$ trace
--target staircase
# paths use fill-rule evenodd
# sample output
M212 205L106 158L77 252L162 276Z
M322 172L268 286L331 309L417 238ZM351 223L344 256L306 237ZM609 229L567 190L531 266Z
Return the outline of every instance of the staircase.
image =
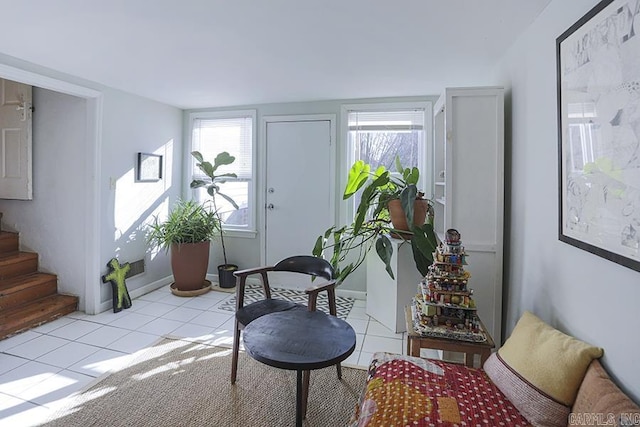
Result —
M76 310L78 303L78 297L57 294L57 276L38 272L38 253L20 252L18 233L0 231L0 339L4 338L53 320Z

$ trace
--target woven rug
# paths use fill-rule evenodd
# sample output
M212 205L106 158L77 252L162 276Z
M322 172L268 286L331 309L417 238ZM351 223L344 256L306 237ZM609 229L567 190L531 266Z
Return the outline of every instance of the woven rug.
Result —
M308 295L303 291L292 289L275 288L271 288L272 297L274 298L286 300L301 304L306 306L308 301ZM264 293L261 284L257 283L246 284L245 291L245 304L264 299ZM353 298L336 296L337 317L345 320L353 306L355 301ZM326 291L319 294L317 302L317 309L329 313L328 300ZM220 304L217 308L223 310L235 312L236 299L236 295Z
M230 349L165 337L156 344L145 350L127 367L103 377L84 391L67 399L64 404L45 425L49 427L122 426L222 426L250 426L289 427L295 424L296 372L278 369L259 363L241 351L239 360L237 381L233 387L230 383L231 355ZM354 412L360 393L364 389L367 371L343 366L343 380L337 378L336 370L334 366L311 372L307 417L304 423L305 427L345 427Z

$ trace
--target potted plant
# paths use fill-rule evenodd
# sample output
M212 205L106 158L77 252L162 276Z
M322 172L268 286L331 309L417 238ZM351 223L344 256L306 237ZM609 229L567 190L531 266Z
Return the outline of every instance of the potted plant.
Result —
M395 176L382 165L375 169L361 160L354 163L349 172L348 181L342 198L347 201L362 189L354 220L351 224L341 227L331 226L317 240L312 252L314 256L322 257L327 250L331 251L330 261L336 272L337 280L341 282L364 262L369 251L375 246L376 252L385 265L387 273L394 279L394 274L390 264L393 251L389 235L401 238L410 243L416 267L422 275L426 275L429 267L433 261L433 253L438 243L433 226L433 209L430 201L424 198L424 194L416 189L420 174L417 168L404 168L396 156L396 168L401 176ZM347 256L355 250L355 261L347 262Z
M213 212L202 205L193 201L179 200L173 207L166 220L160 221L156 216L153 223L149 225L148 239L151 244L171 252L171 263L174 279L174 283L170 286L173 292L180 295L197 295L207 287L206 277L208 266L210 242L220 229L220 222Z
M224 183L227 178L237 177L236 173L225 173L216 175L217 170L220 166L232 164L236 158L225 151L218 154L215 158L213 164L204 160L202 155L199 151L195 151L190 154L199 162L195 165L205 174L206 179L194 179L189 186L193 189L204 187L212 198L213 208L213 213L218 220L219 228L219 235L223 253L224 264L218 266L218 272L219 284L221 288L234 288L236 279L233 273L238 269L237 265L228 263L220 213L216 203L216 196L222 197L230 203L235 209L239 208L236 202L229 196L220 192L220 184Z

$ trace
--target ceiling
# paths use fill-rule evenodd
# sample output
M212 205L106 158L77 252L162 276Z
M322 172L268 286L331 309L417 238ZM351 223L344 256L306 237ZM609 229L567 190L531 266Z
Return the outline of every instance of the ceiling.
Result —
M107 0L0 0L3 16L0 32L0 53L65 73L182 108L197 108L298 101L438 94L444 86L487 85L498 61L526 27L530 25L551 0Z

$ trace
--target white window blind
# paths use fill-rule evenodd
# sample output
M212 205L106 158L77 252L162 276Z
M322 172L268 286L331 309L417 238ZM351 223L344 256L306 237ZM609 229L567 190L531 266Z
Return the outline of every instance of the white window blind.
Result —
M424 130L424 118L425 114L424 110L406 110L402 111L350 111L348 114L348 125L349 131L386 131L397 132L419 130Z
M215 173L236 173L239 180L250 180L252 176L252 132L253 122L252 117L239 117L237 118L205 119L194 119L192 146L193 150L200 151L205 159L213 164L216 155L221 152L226 151L237 159L230 165L221 166Z
M373 167L384 166L393 174L397 175L395 159L398 157L403 167L419 167L421 174L419 188L422 192L427 190L429 169L427 167L427 133L431 127L430 103L403 103L387 104L382 104L351 105L344 108L344 118L346 123L347 153L348 168L355 160L362 160ZM356 194L353 203L347 209L346 217L351 217L359 201L360 194Z
M215 197L215 207L220 215L224 228L239 231L253 231L255 227L255 184L254 180L255 170L253 155L255 134L254 130L255 112L226 112L224 113L213 113L209 116L193 117L192 122L191 151L199 151L203 156L204 160L214 164L216 156L220 153L225 151L236 158L232 164L220 166L216 171L216 175L228 173L235 173L238 178L226 178L224 182L219 183L220 192L232 198L240 208L236 208L222 197ZM212 199L204 189L200 188L195 193L195 197L202 202ZM196 160L192 158L193 179L204 178L203 174L196 166Z

